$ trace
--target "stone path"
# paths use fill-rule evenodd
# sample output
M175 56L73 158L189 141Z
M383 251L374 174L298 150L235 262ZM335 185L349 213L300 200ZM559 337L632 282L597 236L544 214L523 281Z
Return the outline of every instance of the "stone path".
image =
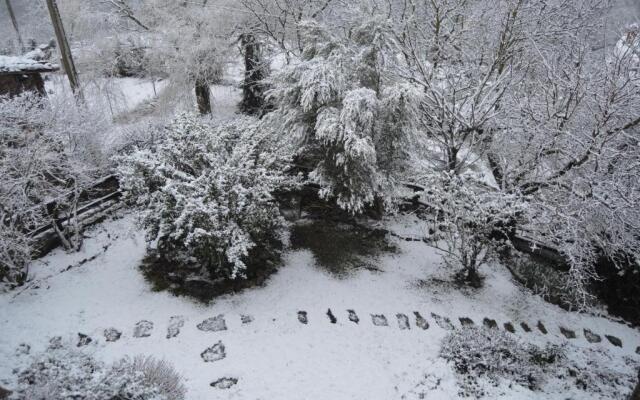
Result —
M459 325L455 326L449 318L431 312L430 316L438 328L449 331L472 326L480 326L492 330L500 330L500 326L496 320L484 317L481 324L477 324L471 318L464 316L457 318ZM425 331L430 330L430 322L419 312L414 310L412 314L396 313L395 317L399 331L412 330L412 325L417 329ZM621 339L612 335L596 333L586 328L582 330L582 335L589 344L607 343L612 346L623 348L623 343ZM209 333L229 330L223 313L213 317L208 318L196 324L198 330ZM227 356L226 348L221 340L199 353L204 363L212 363L222 360ZM345 314L335 313L331 309L327 309L325 322L335 325L339 323L344 314L344 322L360 325L360 318L354 309L347 309ZM132 337L141 339L151 337L154 333L154 322L142 319L133 326ZM182 329L185 325L185 317L177 315L170 317L167 329L166 339L171 339L180 335ZM534 330L524 321L517 324L510 321L502 323L502 328L511 334L535 334ZM209 386L221 390L229 389L238 384L238 379L234 377L223 377L212 382ZM579 331L565 326L558 326L556 330L551 332L568 340L575 340L579 338ZM107 343L117 342L122 338L123 332L111 326L102 332ZM384 314L371 314L371 324L376 327L392 329L388 319ZM95 340L83 333L78 333L77 347L87 346ZM308 312L300 309L297 313L297 320L303 325L309 326L310 319ZM62 337L57 336L50 339L49 348L54 349L62 347ZM550 331L540 319L535 326L540 335L548 335ZM254 323L254 317L250 315L240 315L240 320L243 325ZM29 354L30 346L22 343L16 351ZM325 317L320 315L315 322L321 323ZM634 351L640 355L640 345Z

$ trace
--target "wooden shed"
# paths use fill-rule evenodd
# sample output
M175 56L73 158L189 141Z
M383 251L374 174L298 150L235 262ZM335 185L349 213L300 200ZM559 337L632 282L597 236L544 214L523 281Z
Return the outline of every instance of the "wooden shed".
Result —
M12 97L28 91L30 91L44 96L46 93L43 79L41 74L44 73L54 72L59 70L59 66L50 62L35 60L30 58L17 56L0 56L0 96L4 96L8 95Z

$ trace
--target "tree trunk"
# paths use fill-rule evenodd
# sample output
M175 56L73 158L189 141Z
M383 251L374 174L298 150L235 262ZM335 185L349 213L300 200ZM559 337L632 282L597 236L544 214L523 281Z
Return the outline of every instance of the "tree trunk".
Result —
M210 91L208 86L205 82L201 81L197 81L195 85L195 90L198 108L201 115L211 114L212 111L211 106Z
M631 395L630 399L628 400L640 400L640 382L638 382L634 391ZM639 380L640 378L640 372L639 375Z
M252 115L261 113L264 108L264 89L262 81L265 77L264 71L264 67L260 58L260 51L259 44L252 33L245 33L240 36L241 45L244 53L245 71L243 86L243 98L239 109L244 113Z

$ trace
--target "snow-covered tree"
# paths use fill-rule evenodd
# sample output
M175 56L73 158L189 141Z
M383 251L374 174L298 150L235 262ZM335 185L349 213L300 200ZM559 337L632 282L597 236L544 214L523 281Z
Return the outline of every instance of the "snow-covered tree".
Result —
M477 287L481 285L482 280L478 272L479 267L497 258L499 252L509 246L509 239L512 234L512 221L522 213L523 201L514 195L506 196L499 192L491 191L487 192L486 188L476 182L470 174L460 175L436 172L425 177L422 182L426 189L420 199L432 208L425 227L430 245L441 251L447 265L459 271L458 276L461 282Z
M240 118L227 124L211 125L191 115L181 115L167 128L162 137L148 149L141 149L119 159L119 172L124 193L142 210L141 224L147 229L149 245L156 249L160 256L181 266L201 267L204 275L216 279L241 279L254 274L257 268L266 267L254 263L258 255L267 255L266 260L278 261L278 241L283 222L272 194L292 182L281 173L283 161L258 128L254 119Z
M300 144L298 159L310 167L309 179L321 187L320 194L323 198L335 200L340 207L352 213L358 213L375 204L380 210L385 203L389 206L395 195L394 187L402 172L402 163L406 162L413 131L407 122L413 113L416 93L406 86L385 79L383 75L385 60L383 50L389 46L386 21L375 19L354 24L348 37L339 37L317 22L305 22L300 25L301 39L305 47L300 61L285 68L274 76L271 82L272 88L268 94L276 109L266 117L264 125L270 129L288 131Z
M572 289L578 291L586 304L590 296L586 286L595 278L595 265L602 256L627 269L636 270L640 244L637 233L640 222L637 205L640 201L638 137L640 130L640 118L637 111L640 107L640 77L633 51L621 51L629 36L624 37L615 49L605 49L605 54L593 51L588 30L579 30L550 42L532 43L531 49L537 56L530 64L525 78L515 91L506 96L503 105L512 111L496 121L498 128L488 151L494 178L503 191L524 193L530 199L528 213L532 222L527 228L547 242L554 244L569 260Z

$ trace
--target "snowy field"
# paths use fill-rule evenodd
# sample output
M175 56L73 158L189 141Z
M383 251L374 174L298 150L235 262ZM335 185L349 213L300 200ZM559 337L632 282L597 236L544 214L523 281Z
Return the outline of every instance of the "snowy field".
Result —
M542 345L548 342L563 345L570 357L581 358L589 354L611 369L627 374L640 359L635 350L640 344L640 333L608 319L566 312L537 298L514 284L503 267L484 268L487 285L479 291L464 291L434 282L451 276L441 265L441 258L423 243L397 240L398 252L372 260L378 270L361 270L341 279L316 266L309 251L287 251L286 263L264 286L220 298L207 307L166 293L152 292L138 268L145 254L145 239L130 215L125 214L90 230L82 252L70 255L58 249L31 268L35 281L27 289L0 295L0 381L11 386L13 369L22 365L26 358L15 351L23 343L30 345L32 353L46 348L51 337L57 336L74 346L80 332L94 339L85 349L102 360L115 360L125 355L148 354L171 361L186 379L189 399L456 399L459 388L452 367L438 356L441 341L448 332L437 324L431 313L448 318L460 330L459 317L469 317L478 324L486 317L496 320L501 330L504 322L513 322L518 340ZM518 386L489 388L489 398L524 399L574 399L601 398L573 388L570 382L549 382L542 394ZM621 339L624 347L615 347L605 340L598 344L588 343L582 333L584 328ZM408 218L386 221L397 234L410 235L418 222ZM227 329L208 333L197 328L205 319L222 315ZM221 341L226 357L216 362L204 362L200 354ZM142 320L154 323L149 337L133 337L135 324ZM170 318L180 316L185 322L176 337L166 338ZM526 321L532 328L541 319L549 332L545 336L536 329L526 334L519 325ZM237 384L226 390L209 385L222 378L238 379ZM106 342L103 332L110 327L122 332L121 340ZM419 312L430 324L426 331L416 326L414 312ZM400 329L396 314L408 315L411 329ZM371 315L385 315L389 326L374 326ZM560 334L560 326L576 331L578 338L569 340ZM307 311L308 325L298 321L298 311ZM360 323L350 321L346 310L354 310ZM326 314L329 308L338 320L333 325ZM93 260L76 267L84 259L96 256Z

